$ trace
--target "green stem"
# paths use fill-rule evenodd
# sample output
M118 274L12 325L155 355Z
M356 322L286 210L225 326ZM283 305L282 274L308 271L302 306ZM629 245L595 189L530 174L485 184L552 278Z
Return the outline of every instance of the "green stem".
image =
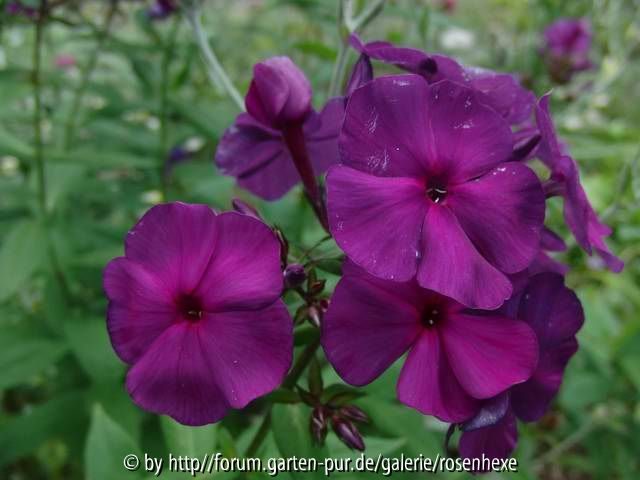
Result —
M353 5L351 0L340 0L339 4L338 19L338 34L340 41L338 48L338 52L333 70L329 88L329 96L332 97L339 95L344 82L347 60L349 51L348 44L350 34L359 32L367 26L382 10L384 6L385 0L376 0L368 5L366 9L359 15L353 19L352 12Z
M42 1L35 27L35 36L33 54L32 58L33 66L32 80L33 84L34 108L33 120L34 138L34 149L36 168L38 197L39 213L44 219L47 215L47 204L46 177L44 161L44 151L42 129L42 115L41 74L42 47L44 28L44 14L46 10L46 1Z
M63 146L64 151L68 151L71 147L76 128L77 118L87 89L93 72L97 66L97 62L109 32L117 7L117 0L112 0L104 22L103 28L97 32L97 40L94 48L88 61L81 72L81 81L75 93L70 111L65 123Z
M59 261L50 231L50 220L47 205L47 188L42 127L42 51L44 32L44 25L47 9L47 1L42 0L35 26L35 37L33 53L33 73L32 80L33 84L34 106L33 124L34 134L34 155L36 166L38 201L38 213L46 236L46 247L51 265L52 271L60 284L65 300L70 300L70 290Z
M215 86L221 84L231 98L236 104L240 110L244 110L244 102L240 94L231 81L211 47L202 26L201 19L201 11L199 2L194 1L184 7L185 15L192 27L200 50L207 67L207 73L211 82Z
M179 28L180 22L179 17L175 17L172 28L164 45L161 72L160 103L159 158L159 169L160 183L163 200L167 200L168 178L165 171L165 166L169 148L168 121L168 102L169 98L170 66L174 53L175 39Z
M320 345L319 341L315 341L307 346L299 357L284 381L282 387L292 389L304 372L314 357L316 351ZM270 405L265 415L259 428L251 442L245 454L245 458L256 456L255 455L265 439L268 433L271 421L272 405Z

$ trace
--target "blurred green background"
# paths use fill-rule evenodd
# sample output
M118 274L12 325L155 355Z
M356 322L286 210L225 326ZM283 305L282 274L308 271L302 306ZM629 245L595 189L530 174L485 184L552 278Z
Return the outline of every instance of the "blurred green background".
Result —
M41 119L35 115L33 51L36 31L33 20L1 14L0 43L0 479L89 479L150 478L149 473L124 471L121 460L126 453L144 452L167 459L168 453L200 455L217 450L231 456L244 451L256 429L263 400L229 416L219 425L194 429L145 413L132 404L123 387L125 368L112 351L105 328L105 299L101 289L102 269L109 259L122 254L125 233L145 210L164 199L206 203L227 210L234 195L253 202L270 222L279 224L297 249L310 246L322 236L298 188L276 204L266 204L235 188L233 180L218 174L211 160L219 138L238 112L232 102L209 81L190 27L179 15L151 24L145 17L146 2L121 1L113 13L109 2L85 0L58 8L43 30L41 73ZM551 411L538 423L520 427L519 472L503 478L588 479L640 479L640 164L640 5L634 0L515 0L459 1L453 11L446 11L437 0L395 0L361 33L365 40L381 39L454 56L466 64L517 73L538 96L553 88L538 51L544 27L561 16L589 16L595 37L591 58L598 67L554 88L552 108L559 130L581 167L583 182L597 211L614 230L609 245L627 264L620 276L605 271L597 259L585 256L570 239L568 252L558 257L573 267L566 280L583 301L587 320L579 336L581 348L566 372L563 388ZM336 0L207 0L204 25L216 53L242 94L247 90L253 64L271 55L288 54L306 73L313 85L316 108L324 103L338 47ZM358 402L374 420L366 430L367 455L441 454L445 426L400 405L395 399L396 367L364 390L371 393ZM273 418L282 438L270 434L261 452L262 456L352 455L331 434L325 450L309 446L307 406L277 406ZM46 217L39 212L38 152L33 126L41 126L46 179ZM193 153L166 176L165 163L170 150L179 145ZM561 221L561 201L553 201L546 222L570 238ZM74 56L75 65L62 66L61 54ZM324 368L326 383L338 380L330 367ZM412 479L423 475L397 473L393 478ZM164 471L161 478L188 478ZM461 478L464 474L440 474L444 477ZM330 245L325 255L338 253Z

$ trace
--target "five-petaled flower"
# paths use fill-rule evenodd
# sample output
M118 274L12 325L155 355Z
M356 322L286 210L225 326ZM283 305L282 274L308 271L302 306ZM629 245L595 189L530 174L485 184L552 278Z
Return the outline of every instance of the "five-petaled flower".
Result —
M233 212L217 214L207 206L173 203L152 207L127 235L124 257L113 258L104 271L104 288L109 300L107 323L113 347L122 360L131 365L126 380L126 387L135 402L148 411L169 415L183 424L200 425L219 421L230 408L242 408L254 399L276 388L282 381L291 363L293 343L291 318L280 296L283 289L279 243L272 231L263 223L252 217Z
M377 277L404 282L415 276L421 286L448 296L469 307L491 309L499 307L512 293L512 286L506 274L518 272L526 268L538 253L545 210L545 200L540 182L532 170L519 162L508 162L513 148L513 137L508 124L500 115L479 101L475 90L444 80L430 86L415 74L377 78L355 91L348 104L339 144L343 164L331 167L327 177L329 223L336 242L354 262Z
M534 331L524 321L511 319L499 313L469 310L456 301L421 287L413 280L405 283L388 281L373 277L347 260L343 268L343 276L337 286L322 325L321 342L327 357L340 376L350 384L363 385L370 383L405 353L409 351L398 381L397 390L399 400L425 414L433 415L444 421L461 422L469 419L480 407L482 399L492 398L513 385L524 382L531 377L538 359L538 345Z

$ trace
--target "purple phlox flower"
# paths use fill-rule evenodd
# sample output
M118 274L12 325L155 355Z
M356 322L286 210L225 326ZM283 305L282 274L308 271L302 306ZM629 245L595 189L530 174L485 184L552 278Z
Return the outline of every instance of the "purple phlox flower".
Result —
M514 146L511 160L516 161L527 161L535 157L541 137L537 128L533 122L529 121L525 121L518 129L513 132L514 142Z
M444 421L459 422L467 420L477 412L482 402L531 377L537 363L538 349L535 333L525 322L508 318L495 312L469 310L454 300L420 287L416 281L398 282L383 280L372 276L347 260L343 267L343 276L337 286L321 327L321 342L327 357L340 376L351 385L364 385L371 382L408 351L397 385L398 398L403 403L424 413L433 415Z
M580 181L578 166L575 160L565 153L557 138L555 128L549 110L549 101L550 93L542 97L536 106L536 118L541 137L541 141L537 151L537 155L551 171L551 177L545 184L545 191L548 196L561 195L564 200L564 220L576 239L577 243L591 256L594 250L602 259L610 270L614 272L619 272L623 269L624 263L610 252L604 240L608 236L612 233L610 228L602 223L590 203Z
M179 0L155 0L152 6L148 7L147 14L152 20L160 20L165 19L175 13L179 10Z
M5 7L5 12L9 15L18 16L22 15L32 19L38 17L38 9L29 6L23 5L21 1L15 0L7 3Z
M569 81L574 73L592 68L593 66L588 57L592 39L591 27L588 19L563 18L553 23L547 27L544 33L544 45L543 50L551 77L558 83L565 83Z
M361 54L354 65L345 89L345 98L344 96L345 106L349 98L357 88L367 83L373 79L373 68L369 57L365 54Z
M460 455L465 458L478 458L484 455L490 458L508 458L517 443L517 431L516 418L525 422L537 421L543 416L561 386L564 371L568 362L578 349L576 334L583 324L584 316L580 302L573 291L564 286L563 276L552 273L544 273L533 276L526 288L503 306L499 312L504 315L524 321L536 332L539 348L539 360L531 378L525 382L512 387L506 392L485 401L474 417L461 425L462 434L459 445Z
M533 93L521 86L517 79L512 75L474 67L463 67L454 60L444 55L434 54L428 54L418 49L406 47L397 47L388 42L376 41L363 43L357 35L352 34L350 38L350 45L359 52L372 58L395 66L406 71L420 75L430 83L435 83L444 79L456 82L477 90L483 94L478 99L501 114L511 124L518 124L530 118L535 101L535 97Z
M512 293L512 285L506 275L524 270L538 253L545 208L542 187L534 172L521 162L506 162L514 148L510 127L503 118L479 101L475 90L447 81L429 85L416 75L379 77L355 91L349 101L339 142L342 164L331 167L327 177L329 224L335 240L351 260L375 276L404 282L415 276L422 287L436 291L472 308L497 309Z
M125 256L113 259L104 271L104 288L109 301L107 324L113 348L121 359L131 366L126 377L126 388L136 404L148 411L169 415L182 424L199 425L215 422L223 418L230 408L242 408L254 399L271 391L281 383L291 363L293 346L292 321L280 296L283 288L279 243L270 228L256 219L233 212L217 214L206 205L193 205L176 202L152 207L129 232L125 244Z
M337 138L344 115L344 103L342 98L330 99L320 113L313 110L311 104L311 86L301 70L288 57L274 57L254 66L254 76L245 100L247 112L239 115L231 126L227 129L218 146L214 160L222 173L236 177L239 185L265 200L275 200L281 197L300 181L301 177L297 165L305 164L309 158L314 171L303 170L305 185L314 183L314 176L324 173L330 165L338 161Z

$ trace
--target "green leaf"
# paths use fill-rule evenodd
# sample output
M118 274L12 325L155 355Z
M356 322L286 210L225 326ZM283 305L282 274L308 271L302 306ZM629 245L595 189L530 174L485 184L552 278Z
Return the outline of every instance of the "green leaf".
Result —
M321 399L322 403L330 403L335 406L339 406L361 397L365 394L352 387L342 384L334 384L327 387L322 394Z
M41 444L51 437L62 437L68 440L75 440L76 444L84 439L86 425L88 420L84 406L85 402L83 394L76 392L69 392L61 395L43 404L33 407L29 412L7 420L3 422L0 428L0 466L3 466L39 448Z
M123 378L124 370L124 365L118 358L111 346L104 318L95 318L72 319L65 323L65 334L72 351L87 374L93 378L97 383L106 382L116 383Z
M131 471L127 472L122 463L127 455L136 455L140 462L145 462L136 443L119 424L108 416L100 405L96 404L93 409L91 424L85 449L85 471L87 480L112 480L120 478L140 478L139 473Z
M0 251L0 302L4 301L18 291L23 284L29 279L42 264L45 258L45 246L46 238L39 223L34 221L24 221L15 225L3 241Z
M199 427L188 426L180 424L171 418L166 416L161 416L160 423L162 428L169 452L175 456L185 455L202 459L207 454L211 454L214 450L216 444L217 424L206 425Z
M32 376L41 372L55 363L65 352L67 348L66 344L57 340L50 339L24 328L12 327L5 327L0 329L0 373L0 389L13 386L28 381Z

